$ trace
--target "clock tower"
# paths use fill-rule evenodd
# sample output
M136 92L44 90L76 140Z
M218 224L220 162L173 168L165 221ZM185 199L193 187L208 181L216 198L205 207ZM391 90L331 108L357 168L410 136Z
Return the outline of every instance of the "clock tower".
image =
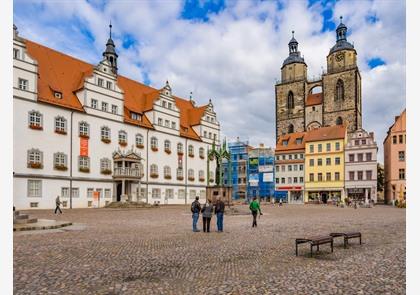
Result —
M323 125L328 126L346 124L348 125L348 131L351 132L361 128L362 124L361 111L361 77L357 65L357 53L353 45L347 41L347 28L342 22L342 17L340 17L340 23L336 30L336 44L331 48L327 58L327 73L323 75L323 91L324 95L323 112Z

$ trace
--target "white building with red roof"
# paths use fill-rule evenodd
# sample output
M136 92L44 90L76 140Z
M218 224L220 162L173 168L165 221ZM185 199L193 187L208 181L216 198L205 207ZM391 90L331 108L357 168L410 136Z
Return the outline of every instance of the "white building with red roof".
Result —
M214 184L216 163L206 157L213 143L218 146L220 142L220 127L211 99L207 105L197 107L192 99L183 99L174 95L168 82L160 89L156 89L118 74L118 57L111 35L108 41L102 59L96 66L20 37L14 25L13 51L14 55L13 66L14 84L13 88L14 118L14 203L17 209L42 208L54 208L56 196L60 196L65 208L101 207L113 201L143 201L148 203L175 204L188 204L198 195L204 202L206 186Z

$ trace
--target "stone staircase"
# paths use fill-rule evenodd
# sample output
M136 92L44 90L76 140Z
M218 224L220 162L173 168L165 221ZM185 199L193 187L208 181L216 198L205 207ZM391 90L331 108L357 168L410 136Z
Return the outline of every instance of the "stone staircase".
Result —
M18 211L13 211L13 224L24 224L35 223L39 220L36 218L30 218L28 214L22 214Z

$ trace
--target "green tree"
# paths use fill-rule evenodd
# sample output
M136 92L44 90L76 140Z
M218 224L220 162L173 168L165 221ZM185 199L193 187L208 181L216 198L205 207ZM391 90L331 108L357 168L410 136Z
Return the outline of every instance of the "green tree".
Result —
M378 192L383 192L384 190L384 170L383 166L378 163L377 166L377 188Z

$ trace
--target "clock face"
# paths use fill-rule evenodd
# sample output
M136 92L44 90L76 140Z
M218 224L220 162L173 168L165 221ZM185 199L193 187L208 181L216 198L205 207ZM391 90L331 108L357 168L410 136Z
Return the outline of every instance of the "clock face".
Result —
M342 53L338 53L335 57L336 61L338 61L338 62L343 60L344 58L344 54Z

